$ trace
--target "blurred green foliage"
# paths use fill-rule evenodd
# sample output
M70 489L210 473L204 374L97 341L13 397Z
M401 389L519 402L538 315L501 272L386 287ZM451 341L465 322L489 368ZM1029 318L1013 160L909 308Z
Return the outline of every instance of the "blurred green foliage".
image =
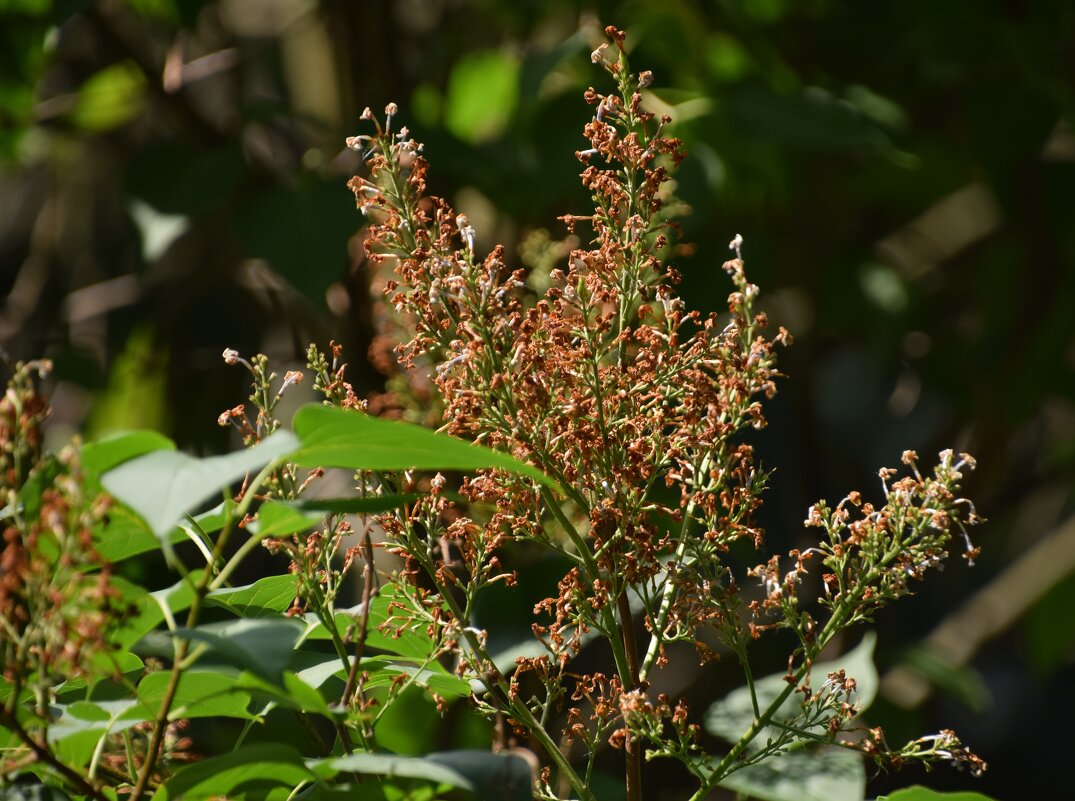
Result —
M57 359L56 432L169 422L172 436L196 452L216 452L229 446L215 417L243 397L242 380L220 362L222 348L269 352L280 366L299 361L306 340L345 342L358 388L377 389L383 380L362 361L375 331L358 217L344 183L361 165L342 139L361 130L359 111L395 100L432 163L431 186L471 216L482 250L501 240L513 255L535 230L563 236L557 215L586 208L577 177L584 87L604 80L587 58L607 22L627 29L634 67L656 73L647 103L670 114L691 155L675 178L685 204L684 294L701 310L720 309L729 287L719 267L732 234L743 233L749 274L762 287L770 316L798 338L782 363L790 379L770 408L771 425L759 445L766 462L779 465L763 521L774 544L800 545L802 511L816 498L872 489L877 466L895 463L902 448L971 450L982 465L969 491L991 522L980 534L985 555L975 572L955 568L881 623L881 668L914 654L933 624L1032 552L1054 571L997 599L1018 621L983 621L965 666L979 676L960 703L933 697L901 712L899 697L887 697L890 716L926 729L963 722L993 767L979 787L1002 798L1059 786L1065 763L1045 733L1075 711L1067 685L1075 675L1070 609L1075 544L1061 535L1075 510L1075 85L1075 6L1066 0L1018 4L987 0L838 3L833 0L668 0L661 2L437 0L355 3L348 0L138 0L8 0L0 4L0 342L13 359L46 354ZM680 677L701 700L713 698L720 668ZM956 787L959 778L935 776L937 786Z

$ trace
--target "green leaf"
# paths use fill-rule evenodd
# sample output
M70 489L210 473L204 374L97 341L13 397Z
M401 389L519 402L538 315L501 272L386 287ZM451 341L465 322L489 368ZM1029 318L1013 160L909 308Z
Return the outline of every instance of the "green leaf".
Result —
M786 753L766 759L759 763L739 769L720 782L719 786L765 801L864 801L866 774L861 755L839 748L824 748Z
M280 537L308 530L320 524L321 516L312 516L304 513L293 505L271 501L261 505L258 511L258 518L249 528L262 537Z
M938 792L918 785L901 789L887 796L878 797L877 801L996 801L991 797L975 792L958 792L948 793Z
M117 674L131 680L136 679L144 671L144 664L138 656L130 651L116 650L106 650L94 653L88 665L93 669L92 675L98 676L105 675L110 677ZM100 680L107 683L111 678Z
M493 139L503 131L513 112L518 99L519 62L514 56L500 51L486 50L465 55L453 66L449 76L444 111L444 126L453 134L464 141L476 143Z
M403 628L401 622L389 620L390 614L389 608L400 589L393 585L386 585L371 600L368 622L366 645L388 653L423 661L428 660L437 646L422 629ZM339 636L346 637L348 630L359 620L362 604L350 609L337 610L334 620ZM306 616L310 627L305 639L329 639L330 635L316 617L311 613ZM380 631L383 625L388 633Z
M98 476L130 459L159 450L175 450L175 444L168 438L154 431L143 430L117 433L84 445L80 452L81 463L85 471L92 476Z
M270 683L250 672L244 672L239 676L236 685L259 697L266 697L271 701L272 705L314 713L330 717L332 712L320 692L293 672L285 671L283 675L282 687ZM334 661L338 669L340 664L338 659ZM260 715L266 714L268 710L261 710Z
M186 718L223 717L254 719L254 715L249 712L250 695L237 681L236 677L213 672L185 670L181 675L169 713L170 721ZM140 712L146 716L142 719L154 719L159 710L170 678L170 671L159 671L146 676L138 686L138 694L142 704Z
M161 548L160 540L139 516L126 507L117 505L109 510L107 520L94 529L94 545L99 555L108 562L115 563L134 556ZM173 530L168 536L171 545L183 540L187 537L181 530Z
M879 680L872 658L876 635L870 631L854 650L831 662L814 664L811 672L814 686L821 686L828 673L844 669L847 675L856 679L857 689L851 698L861 712L868 708L876 696ZM734 744L751 725L755 717L749 689L745 686L737 689L708 709L704 722L707 731ZM787 687L784 673L777 673L755 681L755 687L759 708L764 711ZM774 721L787 722L794 720L801 712L801 696L792 693L773 716ZM777 736L777 731L770 726L753 740L754 748L760 747ZM815 725L815 733L824 734L824 723Z
M190 801L226 796L233 801L243 798L264 798L268 791L277 787L293 788L302 783L317 778L304 764L300 755L293 748L276 744L261 744L244 747L225 755L194 763L180 770L154 793L151 801L168 801L172 799Z
M298 576L289 574L265 577L249 585L232 588L224 588L210 592L206 598L206 604L210 606L223 606L246 618L255 618L275 616L283 613L291 606L297 591Z
M78 701L63 707L59 720L48 729L48 739L50 743L58 743L77 735L82 735L88 732L96 733L97 737L91 738L94 742L106 733L117 733L133 726L139 721L151 719L152 714L142 714L149 711L141 707L137 699L129 698L110 701L100 701L96 702Z
M315 512L339 514L374 514L392 510L414 502L424 496L419 493L406 493L398 495L320 499L301 499L287 504L302 512Z
M393 664L389 663L380 670L370 674L363 687L371 689L392 684L400 674L408 674L416 684L447 698L469 697L471 693L470 682L448 672L436 663L429 663L438 666L424 668L408 665Z
M105 131L123 124L139 113L145 93L146 79L134 61L124 61L101 69L84 82L79 91L77 104L72 114L72 121L78 126L91 131Z
M425 780L468 790L484 801L531 801L533 779L528 763L518 756L492 753L487 751L456 750L435 753L424 757L409 757L386 754L359 753L312 762L319 776L329 779L338 772L348 772Z
M470 470L495 468L530 477L555 489L559 485L540 471L508 455L411 424L377 418L356 411L311 404L299 409L293 420L293 427L303 446L291 459L299 465L307 467L340 467L352 469L389 470L423 469L428 470Z
M208 645L208 649L199 659L200 664L224 664L247 670L272 682L279 684L282 680L282 673L289 663L295 646L303 632L302 623L289 618L274 618L270 619L248 619L206 624L195 629L179 629L176 633L191 640Z
M200 459L175 451L156 451L126 462L102 475L102 482L106 489L141 515L165 547L170 547L166 537L183 516L246 475L259 469L269 462L294 450L298 444L294 436L285 431L278 431L254 447L227 455Z
M158 626L166 618L161 604L168 606L168 610L173 616L184 609L188 608L193 596L193 591L187 579L182 579L171 587L151 593L140 586L117 575L111 578L111 585L121 593L122 601L134 607L134 613L123 621L122 625L112 634L111 642L121 648L129 648ZM201 571L195 571L192 580L196 580Z

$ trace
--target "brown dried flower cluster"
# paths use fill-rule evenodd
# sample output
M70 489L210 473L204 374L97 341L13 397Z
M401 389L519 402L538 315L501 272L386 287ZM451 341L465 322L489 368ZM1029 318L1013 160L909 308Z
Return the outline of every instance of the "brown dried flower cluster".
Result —
M736 256L722 265L733 285L726 316L688 311L675 289L680 277L666 259L675 251L668 172L683 160L681 142L664 134L669 119L646 111L642 91L654 77L629 73L622 30L607 28L613 46L601 45L592 56L616 81L616 93L585 92L594 114L583 130L590 147L577 152L594 213L562 217L572 236L583 225L593 232L588 246L574 248L540 297L527 296L523 270L511 268L503 246L480 255L475 228L443 199L426 195L428 162L407 128L392 129L398 109L390 103L382 121L367 108L362 116L375 130L347 140L368 164L368 174L350 181L359 210L370 219L365 245L371 261L394 271L381 284L387 303L375 361L388 365L386 342L397 340L396 355L412 388L423 397L436 387L445 431L509 453L540 468L560 485L561 493L494 470L465 481L460 492L472 509L493 511L471 517L443 494L444 478L436 477L429 498L381 521L393 552L405 560L401 577L412 584L412 626L433 621L459 649L460 672L485 684L478 706L536 737L577 793L589 796L545 728L560 713L566 740L584 744L590 759L605 741L626 751L628 798L639 799L640 741L654 746L649 754L676 757L700 777L703 793L731 769L758 727L718 766L699 753L685 703L648 696L650 673L665 663L671 642L693 643L704 661L715 656L702 630L715 630L723 647L737 655L749 679L746 645L768 627L791 627L801 642L789 659L788 693L798 688L811 721L834 739L855 714L853 677L832 676L817 694L809 689L810 664L832 636L907 590L906 580L938 562L953 531L974 522L973 509L955 495L964 464L944 455L933 478L915 475L885 487L886 506L876 511L853 493L832 512L819 504L808 521L825 527L829 541L791 555L796 566L782 575L778 556L749 572L763 582L765 596L751 604L755 620L742 620L739 588L721 556L740 538L760 547L763 535L752 520L767 480L741 434L766 425L760 401L775 393L775 344L791 341L783 328L767 340L765 315L754 310L759 290L745 276L739 235L729 244ZM554 595L535 605L533 630L547 654L520 658L509 680L495 667L472 620L475 596L488 583L516 578L499 564L505 545L521 540L553 549L570 563ZM799 608L795 589L815 556L825 565L827 621ZM571 669L582 646L596 637L609 642L614 672L578 674ZM860 506L861 518L851 523L847 505ZM637 642L637 619L647 641Z

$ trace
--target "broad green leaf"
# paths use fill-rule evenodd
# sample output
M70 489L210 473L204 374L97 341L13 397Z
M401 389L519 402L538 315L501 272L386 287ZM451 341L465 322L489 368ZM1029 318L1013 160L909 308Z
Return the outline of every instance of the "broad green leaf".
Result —
M258 518L250 527L259 537L279 537L301 532L308 530L318 525L322 516L305 514L293 505L270 501L262 505L258 510Z
M151 801L198 801L211 798L226 797L235 801L241 798L264 798L271 789L279 787L293 788L304 782L315 779L314 774L304 764L298 752L287 746L275 744L261 744L244 747L225 755L196 762L180 770L154 793Z
M312 687L319 688L332 676L346 677L339 657L302 652L296 655L296 662L305 663L301 669L296 670L297 677L302 681ZM367 657L362 660L361 667L363 672L372 672L382 668L388 658L383 657ZM349 660L353 664L353 655Z
M381 670L371 674L362 687L372 689L382 686L387 686L396 681L399 674L408 674L418 686L424 687L446 698L468 697L472 691L468 681L446 671L438 665L439 670L431 667L423 668L407 665L387 664Z
M224 717L251 719L255 717L248 710L250 695L238 683L235 677L213 672L186 670L181 675L169 713L170 721L185 718ZM143 714L145 719L154 719L159 710L170 678L170 671L160 671L146 676L138 686L138 693L142 706L133 712Z
M861 712L870 706L876 695L879 681L872 657L876 636L870 631L855 649L833 662L815 664L811 670L812 686L819 688L825 681L828 673L842 669L857 681L857 690L851 699ZM751 725L755 717L749 689L745 686L733 691L723 699L709 707L703 722L708 732L735 743ZM755 682L759 707L763 712L787 687L784 672L768 676ZM792 693L772 718L777 721L790 722L801 712L801 695ZM770 727L755 738L753 747L760 747L770 738L775 737L776 731ZM823 724L818 724L816 733L823 734Z
M94 529L94 545L99 555L108 562L115 563L134 556L156 550L162 546L160 540L139 516L126 507L117 505L110 509L107 520ZM173 530L168 536L170 543L174 544L185 539L186 535L181 530Z
M100 651L94 654L89 664L93 669L93 675L119 675L131 679L138 677L144 669L144 664L138 656L130 651L117 650L115 651ZM107 682L112 679L103 679L102 682Z
M420 779L468 790L481 799L502 799L506 801L531 801L533 779L528 763L518 756L492 753L487 751L456 750L435 753L422 757L409 757L386 754L357 753L346 756L320 760L312 764L320 777L330 778L340 771L395 777Z
M64 706L59 720L48 729L48 740L52 743L58 743L74 736L92 732L100 736L110 733L117 733L133 726L138 722L152 718L140 705L137 699L130 698L111 701L100 701L94 702L80 701Z
M205 599L208 606L223 606L246 618L255 618L277 616L288 610L296 596L298 577L290 574L262 578L252 584L233 588L224 588L210 592Z
M762 801L864 801L866 775L862 757L856 753L835 747L816 750L785 753L737 770L718 785Z
M272 705L314 713L329 717L333 714L321 693L292 671L283 672L282 688L246 671L241 674L236 682L236 686L245 689L258 698L268 698ZM337 658L335 667L341 667ZM261 710L260 715L266 714L267 710Z
M183 516L249 473L255 472L269 462L294 450L298 442L289 432L279 431L254 447L227 455L200 459L175 451L156 451L128 461L102 475L102 482L106 489L141 515L165 546L170 547L165 538Z
M102 736L102 730L87 729L52 744L52 748L57 757L69 765L79 768L87 766Z
M371 598L366 645L390 653L426 660L433 654L436 645L424 629L404 628L404 622L394 617L399 614L399 610L390 608L401 590L393 585L382 587L378 594Z
M997 801L991 797L975 792L955 792L949 793L939 792L918 785L901 789L889 795L878 797L877 801Z
M109 510L108 521L94 530L95 543L98 553L108 561L114 563L130 557L161 548L161 539L154 534L143 519L126 507L118 505ZM236 505L232 499L227 500L211 509L194 516L192 523L190 518L185 518L166 537L171 546L186 539L203 542L202 549L207 548L203 536L222 529L232 515Z
M200 578L202 571L196 570L170 587L152 592L148 592L139 586L119 577L113 577L112 583L121 593L124 601L132 605L135 611L133 615L125 620L120 628L113 634L112 641L121 648L129 648L150 633L169 616L173 619L183 611L188 609L194 598L194 585ZM171 655L171 643L169 638L166 654Z
M112 434L94 442L87 443L81 449L80 456L82 466L89 475L98 476L130 459L158 450L175 450L175 444L168 438L154 431L141 430Z
M289 618L273 618L269 619L242 619L220 623L210 623L194 629L180 629L175 633L198 643L203 643L209 647L198 660L200 665L221 663L250 671L272 682L281 683L283 670L288 667L294 647L303 632L302 623Z
M415 684L447 698L465 697L470 695L471 687L469 682L448 671L436 661L417 665L402 663L383 656L363 657L360 672L366 674L367 678L362 684L362 689L374 689L391 685L396 682L401 674L409 675ZM308 665L297 672L297 676L304 682L313 687L321 687L329 677L347 678L339 657L325 657Z
M419 493L406 493L397 495L322 499L321 498L303 499L291 502L289 505L302 512L313 512L343 514L376 514L398 508L414 502L424 496Z
M353 469L386 470L424 469L429 470L469 470L496 468L532 478L554 489L558 484L537 469L505 454L411 424L377 418L356 411L311 404L300 408L293 420L293 429L301 441L301 447L293 456L291 460L304 467L340 467Z

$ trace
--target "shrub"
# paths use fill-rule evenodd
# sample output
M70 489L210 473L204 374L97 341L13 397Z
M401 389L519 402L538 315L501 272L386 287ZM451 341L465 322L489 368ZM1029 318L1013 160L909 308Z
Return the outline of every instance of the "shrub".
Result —
M349 183L368 224L366 250L385 271L380 361L392 371L393 394L376 398L381 409L438 418L442 432L375 417L347 382L340 347L309 348L307 368L322 403L301 408L288 432L277 419L277 403L304 373L276 377L265 358L224 351L224 361L250 370L254 392L219 420L238 429L248 449L228 456L193 460L157 434L134 432L47 457L39 451L46 406L32 378L45 364L20 365L0 407L5 531L0 599L4 772L85 798L339 797L420 798L461 789L485 798L595 799L594 768L603 751L622 750L627 798L644 798L644 762L674 759L694 780L698 800L718 785L763 798L795 797L816 781L843 798L864 796L863 756L884 768L945 760L979 774L986 766L948 730L895 748L857 719L876 693L871 636L837 662L821 662L837 637L862 625L944 559L953 539L975 557L966 529L979 520L958 487L973 458L945 451L929 472L909 450L902 471L881 469L882 497L873 504L858 492L810 507L805 523L817 536L811 548L768 556L755 518L769 474L756 463L748 434L766 424L761 401L776 392L775 346L791 342L783 328L768 340L736 235L724 268L732 283L727 315L700 316L678 297L669 173L683 158L682 146L646 108L642 93L653 76L628 69L623 32L609 27L610 42L592 54L616 85L609 95L589 89L582 180L593 196L593 214L564 216L569 232L592 237L546 275L536 298L500 246L481 257L469 220L426 192L424 147L396 125L397 107L362 115L372 131L347 140L368 162L368 174ZM408 757L386 751L392 709L416 687L445 709L460 698L495 725L494 748ZM533 606L532 641L506 647L478 613L490 588L530 581L522 566L539 558L562 569L555 593ZM651 690L679 643L691 645L702 662L737 663L746 684L699 715L682 699ZM153 592L116 574L128 560L155 550L179 576L174 586ZM751 642L781 631L788 646L786 673L758 678L751 664ZM262 546L288 563L288 570L233 587L236 570ZM317 497L328 470L346 470L356 491L344 498ZM728 553L746 547L757 551L757 566L741 572ZM215 743L200 719L217 721L236 736ZM361 601L346 608L348 576L360 572ZM194 515L211 498L237 483L218 506ZM48 792L18 783L11 798Z

